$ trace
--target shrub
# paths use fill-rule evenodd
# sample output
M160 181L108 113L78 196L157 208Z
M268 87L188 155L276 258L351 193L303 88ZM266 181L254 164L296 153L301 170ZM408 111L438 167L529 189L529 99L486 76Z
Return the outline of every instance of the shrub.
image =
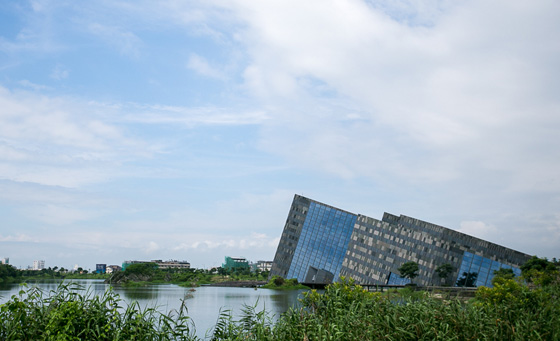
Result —
M78 293L84 289L75 285L68 285L62 284L56 290L46 294L39 289L33 288L19 291L19 295L14 295L7 303L0 305L0 340L7 340L188 340L197 339L193 336L194 324L186 315L186 309L183 305L180 311L168 314L162 314L151 308L143 309L136 302L126 307L119 306L122 302L118 295L109 289L101 296L91 295L90 291L84 294Z

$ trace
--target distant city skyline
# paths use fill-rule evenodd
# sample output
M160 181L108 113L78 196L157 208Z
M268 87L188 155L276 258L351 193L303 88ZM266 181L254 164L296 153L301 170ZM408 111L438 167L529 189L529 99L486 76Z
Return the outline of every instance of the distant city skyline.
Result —
M256 260L273 260L294 193L374 217L381 217L384 211L412 216L527 253L549 258L558 257L560 246L560 61L560 2L465 1L461 2L348 0L344 1L139 1L122 0L89 2L27 0L0 2L0 255L16 267L32 265L34 260L44 259L47 266L95 268L96 263L118 264L127 259L185 259L195 268L220 267L226 255Z

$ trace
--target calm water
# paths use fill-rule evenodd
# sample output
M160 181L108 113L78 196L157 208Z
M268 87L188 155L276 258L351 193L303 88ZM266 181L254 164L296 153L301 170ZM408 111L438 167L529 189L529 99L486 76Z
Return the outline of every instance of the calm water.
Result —
M189 315L195 324L198 337L204 337L207 331L215 325L221 309L229 309L233 311L234 319L240 316L240 312L244 305L257 305L257 311L265 310L276 317L298 303L297 299L301 297L302 291L281 291L265 289L242 288L206 287L194 287L195 291L172 284L163 284L132 288L117 286L113 287L114 292L120 295L126 304L136 300L143 307L155 307L160 311L166 313L172 310L178 310L181 304L181 300L185 299ZM100 280L72 280L73 283L78 283L88 288L94 294L101 295L111 286ZM0 304L5 302L18 293L21 288L19 284L0 287ZM46 291L55 290L61 281L52 282L27 284L39 287Z

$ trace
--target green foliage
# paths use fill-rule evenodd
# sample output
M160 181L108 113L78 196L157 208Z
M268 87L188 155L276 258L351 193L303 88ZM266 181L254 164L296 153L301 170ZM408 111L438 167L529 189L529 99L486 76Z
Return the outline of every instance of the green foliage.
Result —
M329 285L322 293L315 290L308 291L301 300L302 307L289 310L275 322L263 311L257 313L256 306L245 306L239 319L235 319L229 310L222 311L209 337L213 340L496 340L560 340L560 286L556 283L538 288L530 287L516 280L498 276L494 288L479 287L476 292L476 298L467 302L435 299L425 293L404 289L385 294L369 292L352 281L342 278L339 282ZM174 315L161 314L152 309L141 309L136 303L124 308L119 306L120 298L109 290L104 296L94 297L78 294L67 287L62 287L47 297L35 289L22 292L0 307L0 340L198 340L193 334L194 327L183 308Z
M515 275L512 269L502 268L498 269L493 272L494 276L491 282L494 287L498 283L502 283L504 279L505 280L514 279Z
M543 290L532 291L527 287L512 280L506 280L496 289L480 288L476 300L467 303L456 300L443 301L403 290L387 296L368 292L348 281L343 280L326 288L323 294L312 290L302 301L304 308L288 312L275 326L273 333L275 340L403 340L516 340L539 339L555 340L560 338L560 290L558 286L547 287Z
M285 284L285 279L279 276L274 276L271 281L275 286L281 286Z
M14 281L19 277L21 276L21 273L14 267L8 264L0 264L0 283L5 282L10 282Z
M399 274L400 272L401 277L408 278L412 280L419 275L418 274L419 267L417 263L412 261L410 261L405 263L400 267L398 268Z
M220 315L214 328L211 336L211 340L236 340L240 339L247 340L270 340L274 339L273 330L274 326L271 318L264 310L259 312L256 311L257 301L253 306L245 305L242 310L242 314L239 320L234 320L231 310L224 310L220 311Z
M444 263L436 268L435 271L439 278L443 280L447 278L453 271L454 269L452 265L448 263Z
M267 278L261 274L242 271L237 272L233 271L229 271L223 268L214 268L210 270L200 269L160 269L152 265L148 265L153 263L145 263L141 264L132 264L127 267L125 271L116 272L111 275L107 282L115 284L137 285L132 282L143 285L157 283L172 283L184 286L197 286L203 284L207 284L226 281L241 281L262 280Z
M262 286L262 288L269 289L290 289L288 290L297 289L308 289L308 287L304 285L298 283L297 279L293 278L294 279L289 279L287 280L280 276L273 276L269 281L268 283Z
M525 264L521 266L522 274L523 274L528 271L532 270L543 271L552 271L556 270L556 268L553 262L548 261L547 258L540 258L536 256L534 256L528 260Z
M544 258L539 258L536 256L531 257L525 264L521 266L522 274L522 278L528 282L533 284L537 286L545 286L549 285L553 283L560 283L560 272L555 262L551 262Z
M560 307L557 288L548 293L541 292L529 294L529 289L516 282L504 284L502 288L495 290L497 294L480 293L476 301L465 303L457 300L443 301L424 296L419 297L403 290L387 296L368 292L348 281L343 280L326 288L323 294L313 291L304 296L302 309L289 311L276 325L273 331L275 340L293 339L298 340L445 340L464 340L483 339L487 340L508 339L522 340L529 339L560 339ZM516 299L517 304L511 303L512 297Z
M464 272L462 276L462 277L457 280L456 285L459 287L476 287L476 281L478 276L478 272Z
M101 296L92 295L88 292L81 294L82 288L63 284L55 291L47 293L35 288L20 291L19 295L15 295L6 303L0 306L0 340L195 340L193 323L186 315L186 307L182 306L180 310L172 314L162 314L153 309L142 309L136 302L126 307L120 306L122 302L117 294L109 290Z
M137 263L135 264L128 265L128 266L124 272L127 275L133 274L138 275L148 276L152 275L156 272L157 268L157 264L155 263Z

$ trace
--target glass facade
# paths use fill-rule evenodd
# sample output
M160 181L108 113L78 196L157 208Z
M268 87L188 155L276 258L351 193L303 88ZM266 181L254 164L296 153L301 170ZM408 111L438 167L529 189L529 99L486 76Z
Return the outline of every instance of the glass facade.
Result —
M416 262L419 266L418 275L413 282L418 285L430 286L434 285L453 286L465 273L470 273L470 277L465 277L465 282L478 286L490 286L494 271L501 268L511 268L516 275L520 274L520 266L530 259L529 255L431 223L402 215L384 214L382 220L372 218L347 212L295 194L282 234L271 269L270 276L280 276L288 279L295 278L302 283L326 284L338 280L340 276L354 279L357 283L366 285L407 284L399 275L398 268L408 261ZM439 278L436 269L445 264L451 265L452 271L444 278Z
M465 273L471 273L476 274L476 279L475 286L485 286L492 287L491 281L494 276L494 271L498 270L501 268L512 269L515 275L516 276L520 276L522 272L520 268L489 259L485 257L468 252L464 252L460 268L458 273L460 278Z
M310 266L319 269L327 271L333 274L335 280L338 278L342 264L354 226L356 219L356 215L314 202L311 202L307 216L303 225L298 243L295 250L287 278L297 278L298 282L303 282L306 276Z
M389 285L405 285L411 283L411 280L407 278L404 278L397 274L390 272L389 277L387 283Z

